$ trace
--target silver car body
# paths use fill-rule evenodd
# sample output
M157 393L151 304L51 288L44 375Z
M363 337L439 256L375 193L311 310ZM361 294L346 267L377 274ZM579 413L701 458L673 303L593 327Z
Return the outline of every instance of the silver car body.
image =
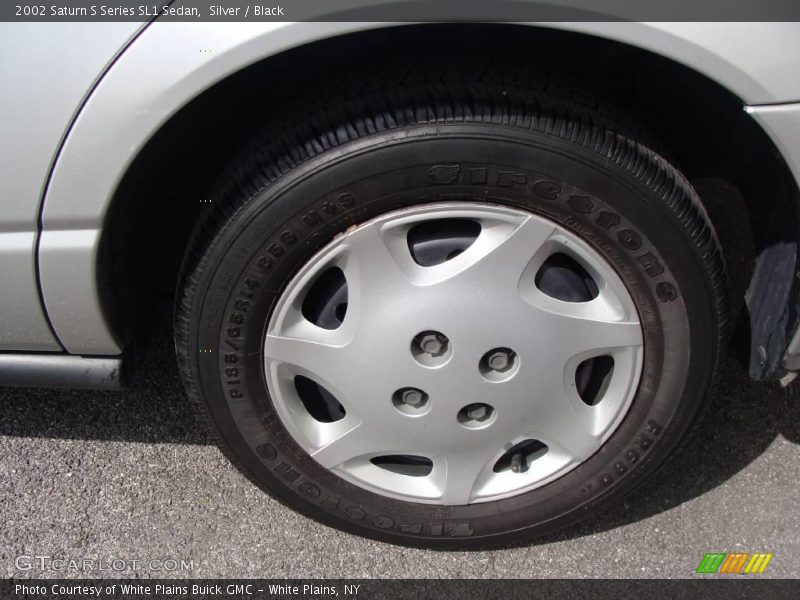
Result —
M107 320L98 287L98 250L106 216L118 185L138 153L166 121L204 90L245 67L295 47L365 29L403 27L392 23L159 23L5 23L0 25L0 172L0 270L0 351L7 354L0 364L18 368L28 353L101 357L118 356L124 349ZM718 83L742 100L743 107L770 137L796 179L800 179L800 23L716 23L548 22L529 25L581 32L648 50L685 65Z

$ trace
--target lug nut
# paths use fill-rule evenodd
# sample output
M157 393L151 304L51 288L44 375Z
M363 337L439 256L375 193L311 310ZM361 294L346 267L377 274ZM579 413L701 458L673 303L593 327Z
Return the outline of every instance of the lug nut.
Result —
M427 332L419 335L417 339L417 344L421 351L432 356L439 356L445 351L448 340L444 335L437 332Z
M411 406L416 407L421 406L424 402L424 400L422 392L415 390L410 389L403 392L402 397L403 402Z
M490 407L484 404L476 404L469 407L466 412L467 415L470 419L478 421L483 421L487 419L490 414Z
M428 395L424 392L415 388L404 388L395 393L396 403L399 399L399 402L414 408L419 408L425 405L428 399Z
M515 353L511 350L506 349L502 349L491 352L486 358L486 364L493 370L500 372L506 371L512 367Z
M493 407L487 404L481 403L474 403L464 406L457 414L457 420L462 426L468 429L481 429L490 425L495 416Z

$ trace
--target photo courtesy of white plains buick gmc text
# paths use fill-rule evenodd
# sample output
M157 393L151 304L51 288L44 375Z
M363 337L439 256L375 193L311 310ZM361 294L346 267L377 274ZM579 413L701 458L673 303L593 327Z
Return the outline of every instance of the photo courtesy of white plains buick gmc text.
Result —
M439 549L466 549L525 543L619 502L675 453L701 418L727 355L753 379L789 387L800 368L800 23L584 22L561 23L176 22L157 19L143 22L4 22L0 32L0 385L114 389L149 375L136 357L168 326L175 346L159 360L177 362L188 399L215 433L220 449L256 485L291 508L332 527L387 542ZM746 273L731 261L693 181L716 177L737 189L748 224L731 244L754 248Z

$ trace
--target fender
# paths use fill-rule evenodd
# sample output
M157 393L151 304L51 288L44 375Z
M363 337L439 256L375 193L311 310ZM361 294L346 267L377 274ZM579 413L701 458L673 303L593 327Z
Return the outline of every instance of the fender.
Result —
M75 119L58 156L44 198L38 260L42 296L55 333L66 350L75 354L115 355L123 351L103 312L98 288L97 258L104 221L114 194L128 167L152 136L172 116L201 92L237 71L289 49L309 43L362 30L398 26L390 23L177 23L155 22L145 29L107 71ZM748 106L800 100L800 79L785 74L800 72L800 39L796 25L788 23L530 23L542 27L553 27L611 39L660 54L690 67L727 88ZM709 36L709 27L719 32Z
M104 24L102 31L88 23L36 23L4 22L0 25L0 103L0 194L2 198L2 214L0 226L0 270L5 280L0 290L0 350L19 352L63 352L52 331L41 303L37 269L34 259L44 187L63 141L67 128L108 63L144 24L134 22Z

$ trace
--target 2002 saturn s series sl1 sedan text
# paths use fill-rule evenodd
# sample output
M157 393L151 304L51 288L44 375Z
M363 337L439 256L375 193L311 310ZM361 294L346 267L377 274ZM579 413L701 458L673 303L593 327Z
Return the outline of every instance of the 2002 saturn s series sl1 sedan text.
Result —
M468 548L524 541L574 521L619 499L656 470L697 421L732 339L753 379L789 382L800 367L798 244L800 237L800 25L791 23L549 23L529 24L167 23L7 23L0 26L0 190L0 379L3 384L114 388L135 376L137 350L153 331L158 294L175 295L174 344L188 395L217 430L220 446L252 481L297 511L341 529L391 542L441 548ZM733 323L725 263L715 229L690 181L710 175L735 184L747 203L756 257L742 315Z

